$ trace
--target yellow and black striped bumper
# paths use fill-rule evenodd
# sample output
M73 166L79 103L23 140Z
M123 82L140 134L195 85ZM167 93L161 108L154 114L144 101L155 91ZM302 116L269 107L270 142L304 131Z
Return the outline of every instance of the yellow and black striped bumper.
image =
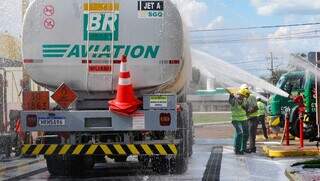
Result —
M52 144L48 145L44 144L30 145L32 144L26 144L22 146L22 154L25 155L150 155L148 156L157 155L177 155L177 145L173 144L93 144L89 145L81 144L77 145L65 144L64 145Z

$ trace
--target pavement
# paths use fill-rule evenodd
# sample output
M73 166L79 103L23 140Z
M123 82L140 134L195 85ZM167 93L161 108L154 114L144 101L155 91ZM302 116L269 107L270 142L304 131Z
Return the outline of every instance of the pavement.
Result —
M284 173L288 166L296 161L296 159L272 159L264 156L262 153L248 154L242 156L238 156L233 153L232 140L224 138L226 139L195 139L194 153L190 159L186 173L179 175L158 175L147 169L143 171L134 161L121 165L113 163L96 165L94 170L84 179L89 180L149 180L153 181L162 180L201 180L204 176L205 172L208 167L208 162L214 146L221 146L223 147L221 164L217 165L220 167L220 180L232 181L237 180L271 180L288 180ZM46 169L45 161L42 160L30 165L26 165L13 169L0 171L0 178L3 180L57 180L74 179L76 178L55 177L51 177Z
M201 180L204 178L213 177L213 180L232 181L244 180L249 181L264 180L268 181L283 180L289 180L285 174L286 170L291 164L305 158L270 158L264 155L261 146L257 153L241 155L235 155L233 151L232 142L233 127L230 124L212 125L205 127L200 127L195 129L196 140L193 148L194 152L192 156L189 160L187 171L181 175L159 175L153 172L150 168L144 169L138 164L136 158L131 157L130 161L124 164L109 162L101 164L96 164L94 169L86 174L85 178L51 177L47 170L45 161L41 158L33 159L21 159L10 162L0 162L0 180L72 180L76 179L95 180L148 180L152 181L165 180ZM257 144L261 145L265 142L260 142Z
M22 159L21 162L17 163L16 161L16 165L7 166L5 162L5 165L2 164L4 163L0 163L2 167L11 168L9 169L4 169L0 171L0 179L3 180L18 180L22 179L27 178L31 175L40 173L46 170L46 164L44 160L42 159L34 159L31 158L27 159Z
M227 123L225 124L213 124L209 125L201 126L195 128L195 137L201 139L212 139L216 140L217 139L232 138L234 133L234 129L231 124L232 123Z
M6 160L4 161L0 161L0 173L13 169L15 169L19 167L22 167L30 165L43 161L44 159L43 157L31 158L26 158L14 157L16 158Z

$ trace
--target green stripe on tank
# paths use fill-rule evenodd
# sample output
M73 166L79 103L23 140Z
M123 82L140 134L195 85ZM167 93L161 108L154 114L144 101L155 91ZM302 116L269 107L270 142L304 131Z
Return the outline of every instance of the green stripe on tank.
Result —
M43 45L41 46L45 49L46 48L58 48L56 49L61 48L69 48L70 46L70 44L49 44L47 45Z
M64 54L43 54L43 57L46 58L59 58L64 56Z
M65 53L67 50L68 49L43 49L43 53Z

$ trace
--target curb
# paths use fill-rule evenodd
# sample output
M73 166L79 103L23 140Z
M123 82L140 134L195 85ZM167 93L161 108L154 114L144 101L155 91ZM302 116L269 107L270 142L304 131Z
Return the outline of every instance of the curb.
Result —
M40 159L34 160L32 161L17 165L4 168L0 169L0 172L2 172L10 170L15 169L29 165L31 165L39 162L44 160L46 159L42 158Z
M194 124L194 127L211 126L209 125L218 125L231 124L230 122L215 122L213 123L200 123Z
M193 114L231 114L231 111L217 111L215 112L193 112Z
M293 157L306 156L314 156L319 155L319 154L318 150L300 150L296 149L290 150L281 150L273 149L267 146L263 146L263 150L266 155L267 156L273 158Z
M47 167L42 167L44 168L37 169L27 173L25 173L21 175L16 176L3 180L6 181L15 181L25 179L34 175L35 175L39 174L48 170Z
M294 174L291 173L291 170L290 172L287 168L285 171L285 176L291 181L293 181L297 180L297 179Z

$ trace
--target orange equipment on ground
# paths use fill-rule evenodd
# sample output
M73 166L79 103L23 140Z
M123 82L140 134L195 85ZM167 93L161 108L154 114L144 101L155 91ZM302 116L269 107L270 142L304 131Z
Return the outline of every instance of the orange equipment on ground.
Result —
M15 129L15 130L17 134L21 139L22 140L26 139L25 138L25 134L22 128L21 121L20 120L16 120Z
M121 59L120 71L119 76L116 99L109 101L109 107L110 111L118 113L127 116L133 113L139 108L142 103L134 94L133 85L132 87L130 72L127 68L127 58L124 54Z

